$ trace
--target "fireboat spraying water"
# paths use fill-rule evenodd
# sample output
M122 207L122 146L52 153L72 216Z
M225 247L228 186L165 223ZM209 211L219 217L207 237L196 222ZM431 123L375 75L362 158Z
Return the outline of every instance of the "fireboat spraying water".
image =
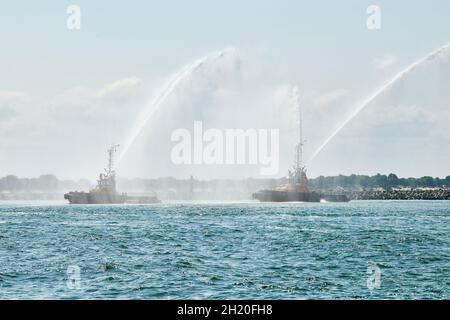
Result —
M298 111L299 117L299 139L297 144L295 147L295 160L293 169L288 171L288 183L280 186L273 190L262 190L253 194L252 197L262 202L318 202L322 201L335 202L348 202L349 200L346 195L336 194L324 194L312 191L309 191L307 173L306 167L303 162L303 147L306 141L303 139L302 116L302 112L300 104L300 100L297 87L293 87L293 94Z
M70 192L64 195L64 199L68 200L72 204L112 204L135 203L140 203L144 204L151 203L160 203L161 201L155 196L143 196L138 197L134 196L129 196L124 193L121 194L117 192L116 185L116 173L114 169L114 156L119 145L113 145L108 150L108 164L104 173L100 173L99 178L97 181L97 186L88 192Z

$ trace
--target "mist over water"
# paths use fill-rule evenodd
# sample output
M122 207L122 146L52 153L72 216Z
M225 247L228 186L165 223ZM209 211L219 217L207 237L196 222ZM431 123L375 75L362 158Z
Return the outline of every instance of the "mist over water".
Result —
M305 159L315 159L308 163L309 176L348 174L396 173L401 176L418 176L429 175L445 177L448 173L446 165L450 160L450 152L441 145L448 145L450 138L448 126L450 94L448 88L450 69L448 46L444 46L402 70L359 103L360 93L345 87L325 90L316 83L295 80L298 70L281 71L278 64L233 48L214 52L187 64L167 79L148 84L134 76L93 90L85 88L72 89L48 101L36 101L27 97L9 96L24 104L10 123L2 122L1 130L8 132L0 138L9 142L3 144L1 161L4 175L34 176L46 173L55 173L58 177L74 179L87 178L93 181L106 163L106 148L113 143L119 143L118 176L152 178L166 177L187 178L192 175L200 179L261 177L259 165L173 165L170 152L175 144L171 139L172 132L181 127L193 133L194 121L202 121L204 130L211 129L278 129L280 133L280 170L274 177L283 177L294 162L294 147L298 139L297 109L291 95L293 86L298 86L303 112L303 131L306 142L304 149ZM33 110L32 119L23 120L26 103L49 108ZM27 131L39 137L31 146L29 140L19 142ZM299 59L298 64L308 63Z
M390 80L384 84L377 90L363 101L360 106L358 106L342 124L320 145L316 151L312 154L307 163L311 162L333 139L337 134L365 108L369 106L378 96L382 95L385 91L390 89L396 82L400 81L406 77L411 73L415 71L415 69L425 63L429 62L445 53L447 53L450 47L450 44L448 44L436 50L415 62L411 65L399 73Z
M154 113L163 105L165 101L172 93L176 89L178 84L182 81L188 79L191 74L195 72L206 63L212 63L226 55L235 53L235 49L230 48L214 53L210 54L191 63L185 66L178 72L170 78L170 79L157 94L144 111L143 115L139 116L137 124L131 129L131 134L128 140L123 146L118 159L118 163L120 164L120 162L141 132L148 123Z
M292 99L292 85L287 85L289 80L277 79L261 81L261 77L266 71L255 72L254 63L251 59L243 59L236 48L212 54L188 65L174 76L146 108L147 113L133 129L132 134L122 151L124 156L120 171L127 176L143 176L147 177L172 176L186 178L192 175L201 178L240 178L260 176L258 167L247 165L236 166L204 165L188 165L176 166L171 163L170 154L174 144L170 139L171 133L178 128L185 128L193 132L193 121L203 121L204 129L213 128L224 130L230 128L275 128L280 130L280 170L275 176L283 176L292 165L294 158L294 147L297 142L298 130L298 118L296 106ZM367 173L361 167L370 163L371 169L369 173L410 172L411 168L403 165L405 152L399 150L397 158L381 159L372 155L379 148L374 141L387 132L385 128L373 129L370 136L364 132L380 125L380 118L372 114L378 112L384 115L383 122L399 110L406 109L408 114L420 110L430 114L439 113L441 117L426 117L427 125L442 128L448 110L439 107L450 98L441 92L447 80L442 78L448 68L448 44L418 60L394 76L368 97L354 109L347 113L348 107L335 106L333 111L330 107L334 101L319 105L317 96L311 96L302 85L298 85L304 117L305 155L312 175L349 173ZM411 134L400 119L397 127L390 130L391 135L382 147L403 150L402 141ZM329 144L327 162L321 159L312 162ZM346 164L341 161L342 154L351 154L354 159ZM422 87L422 93L414 103L410 101L417 91L417 86ZM347 101L353 105L358 93L350 92ZM412 175L434 174L423 168ZM437 141L432 133L439 129L430 130L426 138ZM415 132L422 131L424 123L418 122ZM342 132L348 132L339 139L334 139ZM359 137L365 138L363 151L361 147L362 141ZM367 108L372 115L364 117ZM436 68L443 70L436 74ZM329 135L329 127L334 130ZM352 139L347 138L351 131ZM430 152L436 155L437 150ZM385 110L388 105L390 110Z
M133 130L132 139L125 146L120 169L123 174L130 176L175 176L188 177L192 174L203 178L212 177L231 177L236 178L259 175L259 166L249 165L210 165L174 166L170 157L174 144L171 140L172 131L181 128L186 129L193 134L193 123L201 120L204 131L212 128L224 132L229 129L256 130L262 129L266 130L275 129L282 131L281 147L289 150L289 159L283 158L286 163L293 160L292 146L296 137L291 136L294 122L290 114L293 103L289 97L290 87L273 81L268 81L264 84L257 80L261 75L253 72L251 63L241 57L237 50L227 50L216 54L210 55L186 67L173 78L148 108L149 114Z
M400 72L374 93L370 94L368 99L356 109L346 115L334 129L323 135L321 141L315 149L316 158L308 164L315 174L327 174L338 171L343 174L361 173L370 174L393 172L401 176L448 176L448 169L445 164L450 161L450 155L443 146L450 145L450 131L447 124L450 118L450 109L448 104L450 97L448 86L450 79L450 54L447 45L431 53ZM323 141L323 136L329 137Z

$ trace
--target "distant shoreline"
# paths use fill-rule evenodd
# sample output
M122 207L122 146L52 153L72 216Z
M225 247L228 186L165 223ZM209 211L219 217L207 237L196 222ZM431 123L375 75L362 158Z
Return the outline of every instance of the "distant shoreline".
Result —
M349 191L342 191L351 200L450 200L450 188L444 188L424 189L418 188L416 189L407 189L384 191L386 190L377 190ZM0 193L0 201L61 201L65 202L63 199L63 193L57 192L55 193ZM192 198L179 198L175 197L162 199L165 201L252 201L251 197L239 197L235 199L228 197L221 198L208 196L202 197L202 194L197 194Z
M140 178L130 179L118 177L118 190L129 195L143 196L155 193L161 200L168 200L183 201L187 200L224 201L244 201L252 199L252 194L263 189L273 189L282 184L287 183L287 178L281 178L265 179L261 178L231 179L221 179L201 180L194 177L187 179L178 179L171 177L152 179L144 179ZM340 194L344 193L353 200L450 200L450 176L443 178L424 177L418 178L399 178L394 174L384 175L378 174L373 176L357 175L320 176L309 180L309 188L314 191ZM37 178L20 178L16 176L10 175L0 179L0 200L62 200L65 192L74 191L89 191L93 184L87 180L72 181L59 179L53 175L43 175Z

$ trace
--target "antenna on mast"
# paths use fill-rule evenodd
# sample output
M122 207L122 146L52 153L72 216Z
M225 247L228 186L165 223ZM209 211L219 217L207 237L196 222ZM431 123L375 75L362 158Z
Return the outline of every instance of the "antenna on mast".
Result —
M108 150L108 166L106 170L107 174L109 175L113 175L114 173L114 156L117 150L117 149L120 145L118 144L116 145L112 145Z
M299 139L297 144L295 148L295 160L294 167L295 171L301 170L304 168L303 159L303 147L306 141L306 140L303 139L303 127L302 110L300 102L300 98L297 86L293 86L293 95L294 101L297 107L298 114L299 120Z

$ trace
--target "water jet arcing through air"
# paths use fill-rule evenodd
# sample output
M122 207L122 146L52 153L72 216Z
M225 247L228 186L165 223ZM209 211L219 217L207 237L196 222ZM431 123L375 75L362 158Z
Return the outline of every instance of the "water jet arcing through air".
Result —
M134 142L140 134L152 116L161 106L164 102L172 93L176 88L178 84L200 67L206 62L222 58L225 54L235 52L234 48L230 48L207 55L183 67L180 71L173 75L166 84L152 100L146 112L133 128L127 142L123 145L122 151L117 160L117 164L119 165L121 161Z
M328 144L344 127L360 113L363 109L369 105L379 96L390 87L409 73L415 70L419 66L424 63L433 59L447 50L450 49L450 43L443 46L415 62L411 65L399 73L393 78L386 83L380 88L363 101L359 107L355 109L345 121L325 140L313 154L307 162L308 163L312 161Z

